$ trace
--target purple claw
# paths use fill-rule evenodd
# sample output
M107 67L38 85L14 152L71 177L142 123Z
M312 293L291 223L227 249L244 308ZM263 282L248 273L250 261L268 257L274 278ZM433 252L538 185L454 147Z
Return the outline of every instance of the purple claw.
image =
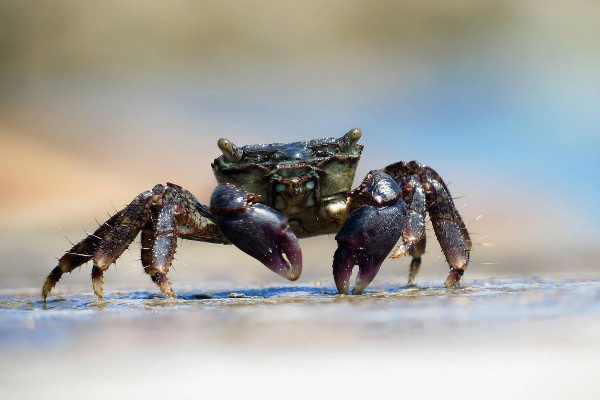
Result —
M383 262L399 239L402 233L403 221L406 215L406 207L404 202L401 198L401 190L394 180L387 175L379 171L371 171L363 183L351 196L360 206L353 211L336 237L338 248L334 254L333 267L334 280L340 294L349 294L350 279L354 265L358 265L359 271L351 294L361 294L376 276Z
M403 201L399 200L396 204L380 208L373 206L362 206L355 211L345 223L342 229L336 237L338 248L334 254L333 269L334 278L339 294L349 294L350 279L354 265L358 265L359 271L351 294L361 294L376 276L381 265L400 237L402 230L402 219L406 214L406 209Z
M211 211L219 228L225 237L238 248L261 262L270 269L280 275L292 281L298 279L302 270L302 252L295 235L289 226L287 218L278 212L263 204L253 203L258 197L229 184L222 184L217 187L213 193L211 200Z

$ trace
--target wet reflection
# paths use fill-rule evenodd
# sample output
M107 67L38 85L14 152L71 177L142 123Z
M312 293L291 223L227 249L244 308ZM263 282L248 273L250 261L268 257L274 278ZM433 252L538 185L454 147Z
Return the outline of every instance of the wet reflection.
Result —
M298 329L302 332L313 332L325 329L333 336L342 331L345 338L384 337L392 335L413 335L413 329L429 332L477 326L489 328L489 324L521 324L534 321L600 313L600 281L581 279L557 280L525 278L474 281L456 288L446 289L438 283L428 283L417 286L393 285L371 288L362 296L338 295L333 286L308 285L302 286L271 286L259 288L237 288L225 290L221 288L188 289L179 292L177 299L169 299L155 292L139 291L107 293L104 301L99 301L90 293L66 293L50 298L45 309L38 292L0 295L0 315L4 322L0 328L1 346L28 345L72 345L77 337L109 336L126 329L125 337L146 332L176 331L184 337L209 336L211 340L228 341L241 336L261 339L261 332ZM307 334L303 340L313 340Z

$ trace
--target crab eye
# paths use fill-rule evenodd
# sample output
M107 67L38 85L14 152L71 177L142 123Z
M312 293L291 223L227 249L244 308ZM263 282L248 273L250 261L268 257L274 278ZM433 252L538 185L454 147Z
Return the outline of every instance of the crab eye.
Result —
M358 141L361 138L362 134L361 130L357 128L355 128L348 132L348 134L350 139L354 142Z
M222 152L231 151L232 147L232 143L228 140L224 138L220 138L218 142L218 146Z
M315 185L316 184L312 181L308 181L310 182L307 182L305 186L306 186L306 188L310 190L314 189Z
M234 162L240 161L243 155L243 151L232 143L232 142L224 138L218 139L218 146L228 160Z
M354 128L345 134L342 138L338 139L338 145L341 151L345 152L351 149L355 145L362 135L362 131L358 128Z

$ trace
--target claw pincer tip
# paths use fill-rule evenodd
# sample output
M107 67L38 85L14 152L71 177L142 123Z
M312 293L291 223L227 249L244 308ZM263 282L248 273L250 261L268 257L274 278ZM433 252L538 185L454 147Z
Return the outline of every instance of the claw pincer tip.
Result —
M350 204L355 207L336 237L339 246L334 255L333 266L333 274L338 291L342 294L349 294L350 279L354 265L358 265L359 270L352 294L360 294L370 284L377 274L381 265L399 239L402 233L403 223L406 213L406 206L401 197L402 191L399 185L388 175L380 171L371 171L360 186L350 194Z
M257 199L255 195L229 184L221 184L213 193L211 200L211 208L217 224L224 236L233 244L241 250L255 258L273 271L289 280L297 280L302 270L302 252L295 235L289 226L287 218L278 212L263 204L253 202Z

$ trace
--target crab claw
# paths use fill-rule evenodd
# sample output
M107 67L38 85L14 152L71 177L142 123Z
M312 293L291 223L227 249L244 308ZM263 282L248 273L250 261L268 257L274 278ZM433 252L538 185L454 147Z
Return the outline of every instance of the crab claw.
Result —
M221 184L214 191L211 198L211 212L220 230L229 241L241 250L258 260L274 272L292 281L298 279L302 270L302 252L295 235L289 226L287 218L278 212L263 204L255 203L259 198L256 194L249 193L230 184Z
M402 233L403 222L406 215L406 206L401 197L401 189L393 179L383 172L377 171L371 171L360 186L350 195L350 204L361 204L351 214L336 237L338 248L334 254L333 265L333 275L339 294L349 294L350 279L354 265L358 265L359 271L351 294L361 294L376 276L383 262L399 239Z

